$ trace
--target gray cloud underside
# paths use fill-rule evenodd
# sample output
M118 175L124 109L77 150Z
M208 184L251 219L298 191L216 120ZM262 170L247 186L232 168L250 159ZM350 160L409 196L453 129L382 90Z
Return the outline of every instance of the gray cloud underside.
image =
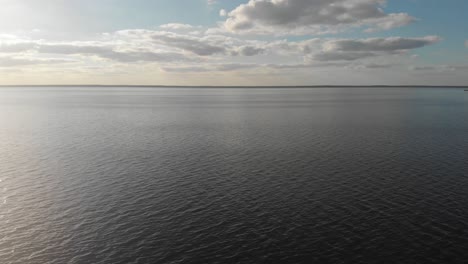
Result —
M161 68L165 71L170 72L199 73L204 72L226 72L249 69L258 69L281 70L294 70L320 68L345 68L347 67L357 69L377 69L390 68L396 65L392 64L350 64L343 62L321 62L323 63L310 64L306 63L298 64L228 64L217 64L200 66L180 67L172 67L170 66Z
M174 61L193 60L193 56L207 57L216 55L225 56L253 56L261 54L265 52L265 47L258 46L256 41L247 41L220 35L192 36L163 31L133 30L118 31L116 35L130 38L121 40L119 44L108 42L96 41L92 43L86 42L58 43L45 43L41 41L32 42L0 43L0 53L13 53L29 51L35 51L41 53L72 55L76 54L87 55L94 55L103 58L124 62L153 61ZM135 39L138 39L141 47L136 48L131 45L136 42ZM156 45L166 51L151 51ZM123 49L118 50L119 46L123 46ZM266 43L260 43L262 46ZM166 50L173 50L169 52Z
M156 62L179 61L186 61L189 59L177 53L163 52L160 53L147 51L115 51L112 47L100 46L85 46L66 44L45 44L36 46L39 53L74 55L91 55L106 59L127 63L134 62Z
M324 61L353 61L366 58L378 56L379 55L378 53L368 52L344 52L326 51L328 52L323 52L313 55L312 58L313 60Z
M226 48L220 45L212 44L208 41L203 41L203 39L188 36L180 35L172 33L165 32L163 33L154 33L152 37L155 42L161 43L170 46L179 48L179 49L188 51L200 56L207 56L217 54L222 54L226 53Z
M422 38L403 38L399 37L383 38L375 38L360 40L345 39L328 41L323 45L325 50L312 56L312 59L320 61L332 61L337 60L352 61L365 58L389 55L397 55L415 49L430 45L439 42L440 38L436 36L430 36Z
M239 6L227 14L229 16L224 23L225 28L233 32L240 33L257 33L291 35L302 35L338 31L344 28L366 26L368 31L384 30L403 26L412 23L416 19L405 13L398 13L386 14L382 9L386 2L385 0L295 0L249 0L249 2Z
M407 50L414 49L429 45L440 41L440 38L436 36L430 36L422 38L404 38L400 37L380 38L373 38L361 40L351 40L353 39L337 40L331 41L327 43L328 49L332 50L341 51L350 51L354 52L359 51L386 51Z
M178 53L170 52L133 51L117 51L111 46L105 46L97 44L93 45L77 43L61 44L28 43L27 43L17 43L13 44L6 44L0 45L0 53L35 52L41 54L70 55L94 56L115 61L124 63L141 62L150 62L187 61L191 59Z
M428 71L432 72L437 71L449 71L464 70L468 70L468 65L424 65L422 66L410 66L409 68L414 71Z
M23 66L40 65L59 64L68 63L72 63L75 62L70 60L50 59L28 59L24 58L6 57L0 57L0 67L12 67Z
M121 31L120 34L136 37L143 37L151 39L153 43L158 44L188 52L200 56L224 55L239 56L237 55L246 56L253 56L263 53L264 49L251 44L247 41L241 41L237 39L223 35L214 35L210 34L201 36L193 36L164 31L152 31L131 30L127 31Z

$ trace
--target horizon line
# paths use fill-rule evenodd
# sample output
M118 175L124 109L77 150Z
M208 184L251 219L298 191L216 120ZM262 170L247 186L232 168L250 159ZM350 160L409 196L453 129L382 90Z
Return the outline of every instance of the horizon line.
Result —
M119 85L97 84L27 84L20 84L6 85L1 84L0 88L15 87L104 87L108 88L129 87L154 88L344 88L348 87L353 88L373 88L371 87L380 88L378 87L387 88L433 88L468 88L468 85L274 85L270 86L266 85L251 85L253 86L245 85L129 85L125 84Z

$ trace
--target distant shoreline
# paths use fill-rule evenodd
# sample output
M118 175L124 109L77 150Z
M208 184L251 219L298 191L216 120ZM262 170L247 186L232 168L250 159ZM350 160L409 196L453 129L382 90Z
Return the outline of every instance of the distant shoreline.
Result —
M54 88L61 87L65 88L84 87L114 88L133 88L131 87L138 88L210 88L214 89L219 88L282 88L468 88L468 86L436 85L318 85L296 86L212 86L214 85L206 86L195 86L173 85L92 85L86 84L88 85L0 85L0 88L16 88L14 87L22 88L22 87L26 88L30 87L31 88L42 88L47 87Z

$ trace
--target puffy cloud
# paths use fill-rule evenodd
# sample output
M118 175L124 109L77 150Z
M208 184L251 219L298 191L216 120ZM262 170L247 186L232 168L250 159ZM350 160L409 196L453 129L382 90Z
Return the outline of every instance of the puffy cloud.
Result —
M219 14L222 18L223 17L227 16L228 13L227 12L225 9L221 9L219 12Z
M360 27L364 26L368 27L368 31L384 30L406 25L416 20L406 13L391 14L387 14L382 10L382 6L387 2L383 0L293 0L249 0L247 4L242 4L229 13L224 25L228 30L238 33L256 33L290 35L297 35L314 34L339 31L349 27Z

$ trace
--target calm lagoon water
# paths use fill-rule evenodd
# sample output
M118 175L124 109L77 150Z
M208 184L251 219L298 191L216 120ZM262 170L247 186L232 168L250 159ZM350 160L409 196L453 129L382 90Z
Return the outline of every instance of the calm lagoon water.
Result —
M0 264L55 263L387 263L466 263L468 256L468 93L456 88L388 88L240 89L63 87L59 88L0 88Z

